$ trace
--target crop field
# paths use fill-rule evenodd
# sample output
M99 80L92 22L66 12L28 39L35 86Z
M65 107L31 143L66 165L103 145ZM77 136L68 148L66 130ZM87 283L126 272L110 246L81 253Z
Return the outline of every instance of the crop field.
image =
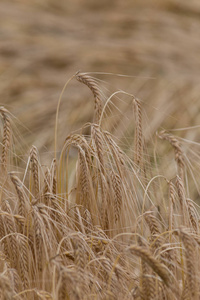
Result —
M200 2L196 0L135 1L105 0L100 1L84 0L8 1L0 0L0 169L0 300L65 300L132 300L194 300L200 300L200 129Z

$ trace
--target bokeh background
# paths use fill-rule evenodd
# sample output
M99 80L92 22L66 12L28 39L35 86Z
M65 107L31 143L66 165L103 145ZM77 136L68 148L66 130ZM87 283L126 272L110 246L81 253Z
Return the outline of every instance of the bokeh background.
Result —
M0 0L0 103L6 107L17 119L16 123L23 124L20 128L21 134L28 145L34 144L43 151L53 151L54 132L56 108L61 91L66 81L79 70L83 72L91 72L92 76L97 77L105 92L121 89L133 94L143 102L146 115L146 126L145 130L146 138L160 128L172 129L200 125L200 0L165 0L159 1L123 0L67 0L22 1ZM74 79L67 88L63 96L59 117L58 145L61 146L65 138L71 131L81 127L84 123L93 120L93 104L92 95L88 88ZM186 131L186 138L199 141L199 130ZM94 72L121 74L129 76L121 77L116 75L96 74ZM126 109L120 108L124 115L129 105ZM115 127L116 132L116 126L121 126L119 121Z

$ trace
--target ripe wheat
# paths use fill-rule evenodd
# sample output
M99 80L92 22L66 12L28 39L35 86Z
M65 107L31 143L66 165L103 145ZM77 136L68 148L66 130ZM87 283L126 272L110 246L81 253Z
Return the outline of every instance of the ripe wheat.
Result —
M12 140L13 133L11 115L5 108L1 107L0 112L2 119L1 167L0 198L0 291L1 299L52 299L56 300L109 299L143 299L148 300L159 299L164 300L199 299L200 291L200 268L199 253L200 247L199 224L199 207L190 197L190 185L194 188L194 178L188 158L178 138L165 131L160 131L158 142L165 146L167 140L173 147L177 168L172 168L171 175L158 167L163 156L152 152L152 147L144 138L144 131L142 102L134 98L134 114L131 119L133 136L134 158L123 147L122 143L99 122L103 109L102 92L95 79L85 73L77 73L75 77L80 82L85 84L92 92L95 99L94 122L86 125L90 130L87 136L81 133L85 130L68 135L58 156L52 160L50 166L42 166L37 148L33 145L29 153L26 167L11 164ZM174 161L168 161L170 166Z

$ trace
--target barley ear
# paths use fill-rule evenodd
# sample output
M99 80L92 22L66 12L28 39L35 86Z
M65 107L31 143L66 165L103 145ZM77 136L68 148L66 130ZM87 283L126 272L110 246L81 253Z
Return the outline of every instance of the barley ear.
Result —
M142 124L142 113L140 101L138 99L134 98L133 102L134 106L135 118L136 125L135 132L135 140L134 145L135 143L134 151L135 155L134 156L134 160L137 165L140 165L141 163L143 151L143 141Z
M19 178L11 173L10 174L11 180L14 186L18 196L18 203L19 203L18 207L18 211L19 215L25 217L26 210L25 209L25 195L23 187L23 183L21 182Z
M32 171L33 176L35 192L35 197L38 197L39 191L39 173L38 169L39 165L38 160L37 148L34 146L32 146L30 153L31 173Z
M181 228L179 232L180 237L182 240L185 248L185 252L186 264L187 268L186 279L188 283L188 289L191 299L197 300L198 299L198 286L197 277L198 279L196 266L197 256L197 246L196 242L193 237L182 228Z
M169 133L164 130L157 134L160 139L166 140L171 144L174 149L175 155L175 159L177 163L178 170L178 174L180 178L184 181L184 173L185 163L183 151L181 145L181 144L175 136L170 133Z
M94 96L95 108L94 123L98 124L101 116L102 110L102 103L100 90L94 78L93 78L85 73L79 73L79 71L76 75L76 79L80 82L88 86L88 87L92 92Z
M2 163L3 166L6 171L7 167L8 161L9 150L11 143L11 124L9 114L7 110L3 107L0 108L0 113L2 117L3 121L3 130L2 153L1 157Z

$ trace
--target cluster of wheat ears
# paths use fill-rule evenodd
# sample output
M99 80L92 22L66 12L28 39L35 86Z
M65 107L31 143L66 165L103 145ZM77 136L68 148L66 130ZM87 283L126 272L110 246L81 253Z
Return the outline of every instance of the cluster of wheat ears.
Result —
M1 106L0 111L2 121L0 219L0 291L1 299L58 299L146 299L200 299L200 273L198 253L200 249L199 218L198 205L187 196L187 170L184 153L179 138L166 131L158 132L156 138L161 139L174 150L175 160L168 163L176 164L177 175L170 179L156 172L156 158L152 155L148 155L143 133L142 110L141 101L131 96L134 108L133 121L135 125L134 136L134 157L130 158L119 146L114 136L102 128L102 121L106 106L110 99L104 103L101 98L101 91L96 81L86 73L78 73L74 76L80 82L85 84L92 91L95 101L94 122L85 125L89 130L90 134L86 136L83 132L72 134L67 137L60 152L56 151L50 167L42 166L37 148L32 146L24 170L16 167L21 154L15 152L13 141L12 114L5 108ZM74 150L76 163L72 165L70 151ZM160 185L163 195L159 190Z

